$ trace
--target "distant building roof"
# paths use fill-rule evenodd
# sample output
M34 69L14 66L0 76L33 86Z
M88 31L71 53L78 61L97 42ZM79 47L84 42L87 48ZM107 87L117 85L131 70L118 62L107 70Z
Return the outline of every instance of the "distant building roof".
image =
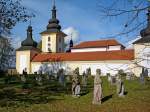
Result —
M41 53L36 55L32 60L32 62L43 62L58 61L98 61L113 60L134 60L134 50L132 49L128 50L124 50L112 51L107 51L93 52L89 52L67 53Z
M123 48L124 46L114 39L110 39L108 40L104 40L90 41L82 42L79 44L74 46L72 49L76 49L85 48L92 48L103 47L112 46L121 45Z

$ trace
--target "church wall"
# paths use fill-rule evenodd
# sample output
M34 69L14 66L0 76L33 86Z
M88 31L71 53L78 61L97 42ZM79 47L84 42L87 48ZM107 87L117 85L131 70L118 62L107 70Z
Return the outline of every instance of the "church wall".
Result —
M65 48L64 43L64 38L62 34L58 33L57 36L57 52L64 52L64 46Z
M42 35L42 52L49 52L48 49L48 43L50 43L51 52L56 52L57 51L56 44L56 33L50 33L52 34L48 34ZM48 42L48 37L50 37L50 42Z
M148 72L149 70L150 71L150 56L149 54L150 52L150 45L146 45L146 43L144 44L134 44L135 58L134 62L136 63L134 66L134 74L135 72L136 76L140 76L140 75L142 72L142 67L144 67L148 69ZM150 77L150 72L149 75Z
M106 47L92 48L85 48L75 49L71 49L71 52L89 52L102 51L110 51L117 50L121 50L121 46L119 45L117 46L108 46L108 48Z
M21 74L22 74L23 69L26 68L27 68L27 72L30 73L30 51L16 51L16 68L18 73Z
M109 46L108 51L117 50L121 50L121 46L119 45L117 46Z
M106 51L107 50L106 47L102 47L104 48L87 48L75 49L71 49L71 52L89 52L102 51Z
M129 68L131 68L131 61L125 60L127 61L121 60L117 60L119 61L73 61L59 62L62 63L61 66L57 67L57 68L61 67L59 68L64 68L65 70L69 72L70 71L74 70L75 68L79 67L79 71L81 76L82 74L86 69L90 67L91 69L92 76L93 75L97 74L96 73L96 69L101 69L102 71L102 75L106 75L107 73L111 73L111 75L115 75L118 71L118 70L122 69L127 71L125 72L129 72L133 71ZM39 68L42 64L39 62L32 62L31 67L32 65L32 71L33 73L37 71L38 71ZM51 66L50 62L49 63Z

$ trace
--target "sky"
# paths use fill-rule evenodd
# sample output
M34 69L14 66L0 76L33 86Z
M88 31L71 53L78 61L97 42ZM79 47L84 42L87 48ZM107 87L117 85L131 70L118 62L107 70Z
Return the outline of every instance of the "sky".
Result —
M72 33L72 37L75 43L78 43L82 41L98 40L103 39L107 39L111 34L118 33L121 27L122 21L118 19L116 19L116 21L101 20L99 10L99 6L98 4L102 1L100 0L56 0L57 16L59 20L62 27L62 31L63 31L69 35L69 36L65 38L67 43L69 41ZM33 36L34 38L38 43L41 39L40 32L44 31L45 30L49 20L51 18L52 0L22 0L22 5L26 7L27 9L35 14L35 18L32 18L31 22L33 29ZM26 30L30 22L29 21L25 23L19 23L13 28L12 33L13 38L16 38L17 42L16 47L20 47L20 42L26 38ZM113 37L115 38L123 44L125 45L130 41L136 38L135 36L129 38L123 37L124 38ZM103 4L110 4L109 0L104 0ZM139 32L136 33L139 34Z

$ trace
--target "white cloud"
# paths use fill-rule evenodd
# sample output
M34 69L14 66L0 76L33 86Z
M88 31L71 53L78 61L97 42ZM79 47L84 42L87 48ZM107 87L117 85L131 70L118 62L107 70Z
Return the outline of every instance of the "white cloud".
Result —
M140 36L136 36L138 37L132 40L127 43L127 48L133 48L133 44L131 44L142 37Z
M69 27L65 29L62 31L68 35L68 36L65 37L65 43L70 43L68 42L72 39L74 43L78 42L79 40L79 34L78 30L77 30L73 27Z

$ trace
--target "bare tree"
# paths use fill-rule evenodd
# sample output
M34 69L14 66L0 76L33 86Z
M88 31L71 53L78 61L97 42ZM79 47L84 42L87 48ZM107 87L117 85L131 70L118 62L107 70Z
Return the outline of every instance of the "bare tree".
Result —
M30 13L29 12L25 7L21 5L21 0L0 0L0 70L5 70L10 67L12 63L16 63L14 62L15 58L14 60L15 56L15 52L14 49L11 44L11 39L6 37L6 35L10 34L11 29L19 22L26 22L29 18L34 17L34 14Z
M11 40L7 38L5 38L1 36L0 39L0 70L4 70L4 72L7 68L11 67L11 66L14 62L12 61L16 60L13 58L15 58L14 53L15 55L14 50L14 49L11 45Z
M125 35L134 35L139 34L138 32L145 26L147 21L146 20L145 15L147 11L148 8L150 7L149 0L110 0L98 0L98 6L100 14L100 16L103 20L105 17L105 21L107 19L111 21L116 21L117 19L121 20L121 28L119 32L118 30L118 33L112 35L111 37L115 37Z
M0 35L5 34L11 33L10 32L10 31L16 24L17 23L21 21L24 22L28 20L30 18L34 16L33 14L29 13L25 7L21 5L21 0L0 0Z

